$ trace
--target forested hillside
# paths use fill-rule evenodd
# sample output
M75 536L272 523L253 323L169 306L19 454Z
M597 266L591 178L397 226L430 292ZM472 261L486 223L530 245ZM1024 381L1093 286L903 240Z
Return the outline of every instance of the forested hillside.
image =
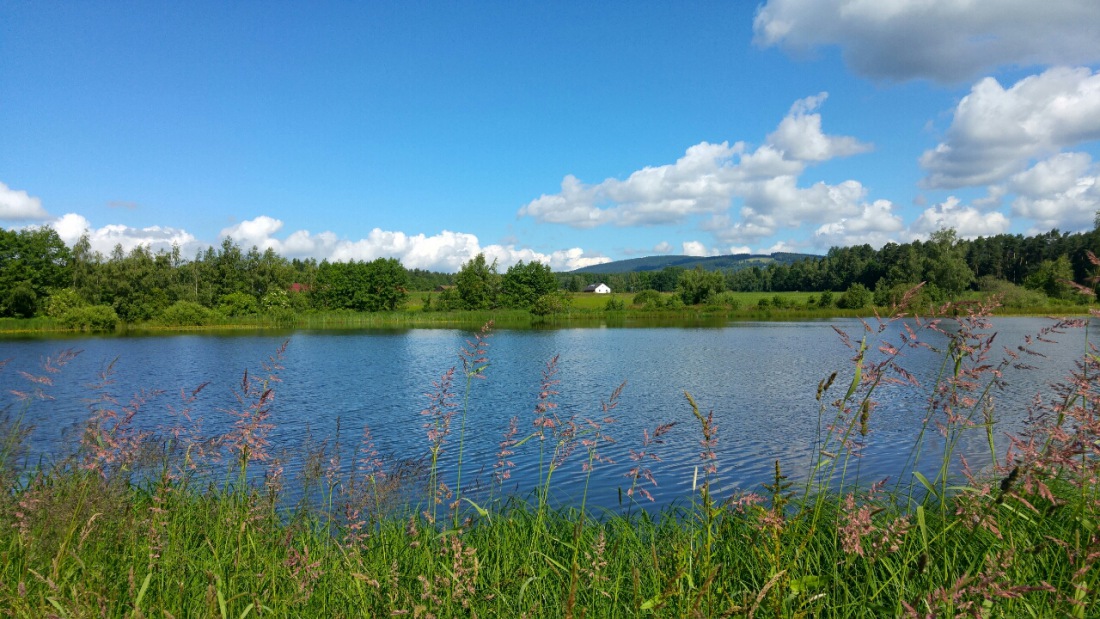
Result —
M817 255L780 252L770 254L743 254L712 256L664 255L627 259L577 269L571 273L596 273L601 274L657 271L671 267L690 269L700 266L706 270L723 270L734 271L755 266L762 267L771 264L790 264L800 260L821 258Z

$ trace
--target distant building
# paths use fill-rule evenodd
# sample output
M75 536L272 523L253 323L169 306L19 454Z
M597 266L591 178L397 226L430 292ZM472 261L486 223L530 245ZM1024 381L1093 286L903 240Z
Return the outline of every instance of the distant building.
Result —
M608 294L612 292L610 287L603 283L588 285L583 291L587 293Z

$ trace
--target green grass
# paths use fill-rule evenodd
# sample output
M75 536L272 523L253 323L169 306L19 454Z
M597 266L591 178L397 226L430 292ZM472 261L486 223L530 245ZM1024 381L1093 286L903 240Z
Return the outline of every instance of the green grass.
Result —
M503 433L502 450L538 456L538 483L524 496L503 495L491 480L475 495L434 457L439 448L458 452L458 468L508 471L489 462L462 462L461 445L467 432L487 430L464 424L464 402L472 380L487 375L482 335L461 352L462 363L439 381L426 418L431 429L420 466L378 455L367 432L356 448L325 440L303 455L303 485L314 500L296 503L284 490L283 465L266 442L279 358L246 376L235 428L221 436L196 436L186 427L150 434L136 430L130 412L107 401L93 407L82 446L72 456L44 469L21 458L27 400L13 400L0 430L0 566L0 608L13 617L359 616L462 617L882 617L886 616L1087 617L1100 603L1100 384L1100 360L1089 354L1077 373L1053 391L1011 459L989 447L1002 466L984 476L963 480L946 475L955 444L964 434L996 435L992 403L996 350L979 314L955 318L935 396L927 403L927 433L942 427L946 438L940 474L878 487L855 483L860 439L875 428L877 390L905 361L901 342L855 341L851 378L824 377L817 387L820 440L807 480L787 480L778 461L771 484L720 495L713 448L724 436L689 394L683 411L669 411L670 418L696 424L700 442L696 484L675 508L652 514L644 510L648 471L662 451L663 426L655 427L631 447L638 460L614 465L601 461L602 420L616 414L617 389L589 419L558 416L556 360L548 362L531 418ZM561 509L548 506L556 469L586 465L624 468L630 487L623 512L592 512L582 503ZM43 378L62 370L65 357L48 362ZM918 438L910 458L928 448ZM885 350L871 363L864 351ZM49 380L31 381L46 391Z

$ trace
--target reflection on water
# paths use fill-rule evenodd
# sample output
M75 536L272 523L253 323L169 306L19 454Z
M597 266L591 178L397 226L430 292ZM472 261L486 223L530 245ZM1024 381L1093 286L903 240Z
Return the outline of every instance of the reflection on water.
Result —
M495 332L491 337L486 380L471 381L463 483L488 483L508 421L518 416L521 438L530 433L545 363L559 355L554 412L562 418L593 419L616 442L600 444L600 453L614 463L597 462L589 487L590 504L616 508L620 492L629 487L630 449L640 449L645 431L676 421L650 465L659 485L649 488L659 506L689 497L702 437L683 394L688 391L719 426L719 480L724 492L755 489L770 479L777 458L792 478L805 475L819 427L818 382L835 370L840 372L830 397L839 397L851 380L854 351L843 344L833 327L850 332L857 344L864 332L860 321L839 319L830 321L733 323L717 328L597 328ZM473 334L454 330L412 330L393 332L298 332L290 335L272 418L277 427L270 435L277 451L328 440L332 446L339 423L342 445L353 445L367 425L380 452L402 460L416 460L428 453L423 415L434 380L458 361L457 352ZM238 406L233 394L245 369L255 372L288 336L260 335L204 335L9 341L0 343L0 357L12 360L0 373L0 389L27 389L19 371L36 372L41 359L69 346L84 350L46 389L54 399L31 402L27 417L36 427L30 443L34 455L59 455L78 437L98 373L117 358L109 390L122 401L141 389L165 392L142 409L140 421L148 429L167 423L170 407L179 405L179 394L209 381L192 408L207 432L224 431L233 421L225 412ZM882 386L862 457L852 472L867 481L908 475L903 469L929 404L926 388ZM1046 355L1036 371L1006 371L1007 390L996 394L997 439L1003 452L1004 434L1022 429L1028 403L1046 384L1065 375L1084 349L1085 333L1073 330L1037 348ZM509 489L526 494L537 484L539 443L534 439L517 448ZM1050 323L1040 318L997 318L997 353ZM559 500L570 501L584 486L582 447L553 476ZM927 386L941 370L943 353L915 348L905 352L901 363ZM963 435L958 450L978 466L989 460L985 431L976 430ZM611 423L602 424L601 405L624 380L626 384ZM932 439L919 466L934 471L939 462ZM877 337L897 342L900 323L868 338L872 352ZM457 451L456 433L443 456L442 466L450 471ZM460 405L466 382L462 376L456 382Z

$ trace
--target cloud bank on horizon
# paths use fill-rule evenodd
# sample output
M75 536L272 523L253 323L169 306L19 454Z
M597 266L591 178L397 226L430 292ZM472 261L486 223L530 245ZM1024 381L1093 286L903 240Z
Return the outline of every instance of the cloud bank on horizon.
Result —
M220 228L216 236L287 256L352 261L396 256L408 267L452 271L480 252L505 267L521 260L546 262L556 270L570 270L636 254L677 252L690 255L782 251L822 252L830 247L867 243L873 246L924 238L939 228L952 227L963 237L1091 228L1100 206L1100 165L1094 159L1100 136L1100 49L1100 6L1093 0L986 0L770 0L757 9L750 23L742 24L759 55L778 50L798 66L826 62L819 57L837 52L848 70L883 91L902 88L949 97L941 108L925 110L930 145L914 147L909 157L919 180L905 198L880 195L882 182L863 175L881 153L878 135L854 122L838 133L827 131L836 104L835 89L807 93L777 109L770 129L721 141L695 140L684 143L682 153L603 180L582 178L561 160L560 188L511 207L521 234L489 236L479 232L430 228L427 217L409 219L410 232L373 227L360 235L287 227L285 214L261 213ZM188 255L217 242L177 225L100 224L75 211L53 216L65 207L43 203L35 187L12 188L0 181L0 223L50 225L70 244L87 233L94 249L108 254L117 244L125 250L141 245L163 250L176 244ZM603 244L600 234L628 234L655 242ZM912 114L907 110L884 110L883 114ZM142 209L123 199L129 212ZM561 243L562 233L579 240Z

